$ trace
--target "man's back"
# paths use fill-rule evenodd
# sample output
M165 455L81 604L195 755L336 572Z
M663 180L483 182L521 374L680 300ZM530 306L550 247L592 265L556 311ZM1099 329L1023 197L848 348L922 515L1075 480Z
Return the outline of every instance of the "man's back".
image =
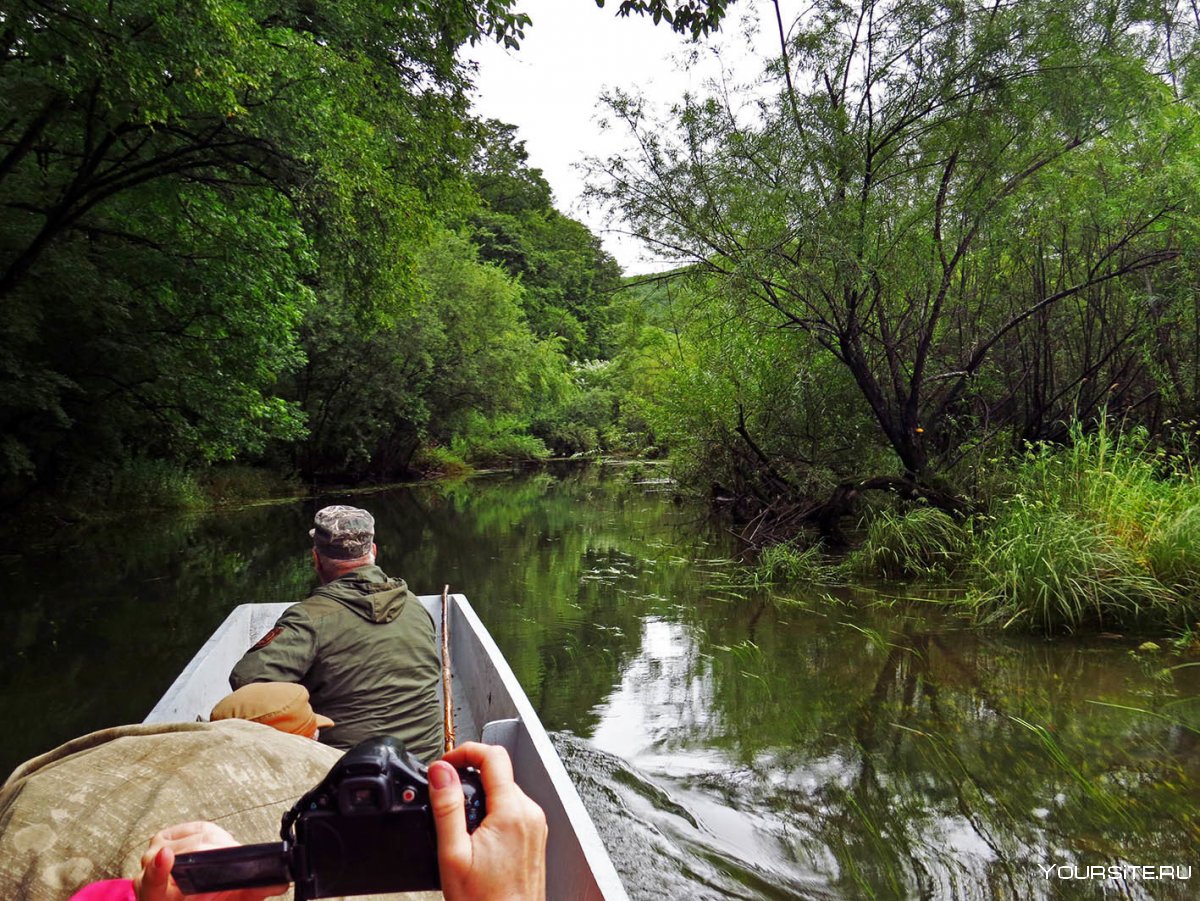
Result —
M298 681L310 691L312 706L334 721L334 726L321 732L320 741L345 750L370 735L390 734L404 741L409 750L424 760L436 759L442 751L442 723L437 691L440 672L434 625L428 612L400 579L390 580L378 567L368 564L318 588L310 598L286 610L272 630L240 660L231 673L230 682L235 689L254 681Z

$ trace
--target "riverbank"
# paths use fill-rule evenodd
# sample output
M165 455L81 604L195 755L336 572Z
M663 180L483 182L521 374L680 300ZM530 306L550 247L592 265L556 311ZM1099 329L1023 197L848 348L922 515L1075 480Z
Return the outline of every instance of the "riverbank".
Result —
M1200 488L1188 454L1152 449L1138 432L1115 434L1102 427L1091 435L1077 434L1069 446L1038 446L1019 457L993 461L972 477L981 503L972 515L957 517L922 503L877 503L863 508L854 547L832 556L805 535L764 549L748 579L764 583L791 581L809 584L884 583L891 593L933 596L940 587L955 585L952 601L939 601L977 625L1055 634L1078 632L1130 632L1189 646L1200 632ZM32 503L6 523L10 546L21 546L22 535L117 520L140 514L190 513L285 503L320 495L356 496L507 471L567 464L623 465L631 482L666 461L576 456L564 459L521 460L477 468L460 461L439 467L425 457L419 479L388 484L310 485L262 467L224 466L190 472L158 461L136 461L95 480Z
M959 518L927 505L897 503L870 510L861 543L847 555L831 559L814 546L788 542L765 550L756 570L765 581L782 577L820 583L856 580L884 581L916 595L951 583L959 588L949 606L978 624L1053 634L1126 631L1169 634L1188 647L1200 632L1200 485L1188 454L1155 449L1138 433L1114 434L1103 428L1092 434L1076 434L1070 446L1038 445L1019 458L993 461L993 467L980 474L980 511Z
M122 520L131 517L203 513L285 503L332 494L355 496L423 485L564 464L592 464L608 466L653 467L665 465L665 461L615 456L577 455L568 457L491 461L486 465L473 465L457 459L424 460L412 479L383 482L307 484L297 476L266 468L239 464L191 470L164 461L138 460L67 484L57 492L32 495L10 507L0 525L0 540L7 539L10 547L20 547L30 535L57 533L69 528Z

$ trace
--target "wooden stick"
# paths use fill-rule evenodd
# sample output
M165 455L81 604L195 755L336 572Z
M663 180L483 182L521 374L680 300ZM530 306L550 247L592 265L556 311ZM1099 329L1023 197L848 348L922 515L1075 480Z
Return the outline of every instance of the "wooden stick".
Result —
M441 648L442 678L444 701L444 752L449 752L455 748L455 734L451 680L451 667L448 638L448 598L449 584L443 588L442 599L441 622Z

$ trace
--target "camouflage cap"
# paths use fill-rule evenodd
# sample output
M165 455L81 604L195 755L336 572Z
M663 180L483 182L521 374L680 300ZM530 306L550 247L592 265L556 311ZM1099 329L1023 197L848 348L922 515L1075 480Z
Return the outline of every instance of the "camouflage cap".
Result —
M374 520L372 515L365 510L348 506L334 505L319 510L314 517L315 528L308 532L314 541L314 547L321 556L331 559L356 559L371 553L374 537Z

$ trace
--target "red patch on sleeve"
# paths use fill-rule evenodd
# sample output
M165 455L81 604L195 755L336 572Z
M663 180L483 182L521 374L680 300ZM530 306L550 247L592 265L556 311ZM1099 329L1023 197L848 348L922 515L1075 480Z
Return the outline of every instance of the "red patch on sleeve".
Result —
M264 635L248 650L255 651L263 648L273 641L283 630L282 627L275 626Z

